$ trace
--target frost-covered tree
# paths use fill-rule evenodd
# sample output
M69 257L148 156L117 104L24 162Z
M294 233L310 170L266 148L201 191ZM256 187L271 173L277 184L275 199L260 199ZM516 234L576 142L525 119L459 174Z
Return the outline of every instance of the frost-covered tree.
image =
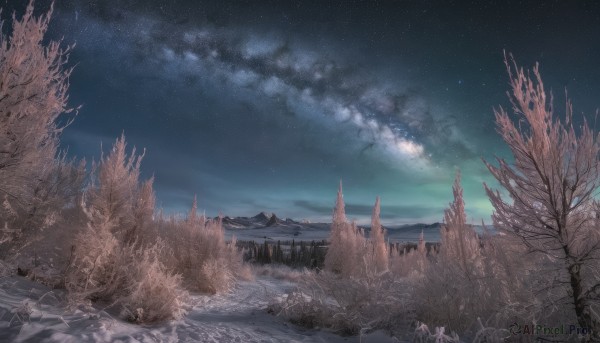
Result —
M374 267L377 272L382 272L388 270L389 264L389 254L387 245L385 241L385 229L382 227L380 219L380 198L377 196L373 210L371 224L370 239L370 243L373 256L373 261Z
M140 165L143 155L137 155L134 147L129 155L126 148L125 136L121 136L114 144L110 153L102 158L94 168L95 174L82 202L81 207L88 220L86 227L75 236L72 260L65 274L65 286L72 302L76 304L89 301L100 301L116 306L120 306L124 317L135 322L148 322L166 319L177 318L181 313L182 300L181 277L168 268L162 260L170 254L166 251L176 248L167 246L165 242L159 239L152 228L155 196L152 187L152 179L143 182L139 181Z
M402 330L414 319L411 294L408 290L411 285L404 271L412 268L404 268L406 264L393 264L390 273L388 250L379 218L380 202L378 197L373 210L371 241L365 238L363 230L357 227L356 222L349 223L346 219L341 182L333 214L329 246L325 258L325 270L319 273L307 272L297 291L289 294L281 308L275 305L276 310L297 323L312 326L327 327L348 334L354 334L371 330L384 329Z
M136 196L133 202L133 205L131 225L128 230L125 231L123 238L125 242L132 243L137 240L142 240L150 236L154 236L154 233L145 232L151 229L155 207L156 198L154 193L153 186L154 179L153 177L138 185L136 192Z
M198 215L197 200L195 196L191 209L184 219L172 217L169 221L162 220L158 223L160 227L159 232L171 248L170 261L166 263L169 268L182 275L186 286L195 290L211 293L217 293L229 290L238 278L249 278L249 271L243 263L242 252L237 249L235 236L228 244L225 238L221 217L208 220L204 214ZM267 244L265 247L270 254Z
M81 294L85 297L97 298L111 297L116 291L113 287L121 287L115 278L119 276L117 262L121 250L128 245L117 232L131 226L133 215L133 201L137 187L141 158L136 155L134 150L131 155L127 157L125 138L123 136L115 141L110 155L102 156L99 164L94 166L93 171L98 174L92 177L92 183L82 199L81 207L87 218L87 226L75 236L74 247L74 254L68 277L68 286L71 292Z
M347 228L343 231L342 238L342 245L347 248L344 253L341 275L345 277L363 277L368 272L374 272L375 270L372 259L369 258L367 241L364 234L364 231L358 227L356 221L353 220Z
M30 235L22 230L35 231L55 221L59 210L71 200L72 189L80 187L80 170L76 164L58 156L58 143L61 132L68 125L69 121L59 124L58 120L61 115L73 111L67 107L70 69L65 67L71 47L61 48L61 42L44 40L53 9L38 18L33 15L34 6L32 0L28 5L23 16L19 19L13 14L11 27L8 31L10 35L0 34L0 200L3 204L0 214L1 224L4 228L4 239L12 239L16 236Z
M497 268L493 268L495 262L492 256L487 256L482 248L482 242L472 226L467 223L460 173L457 172L453 187L453 200L445 211L444 216L444 222L440 230L441 238L440 253L432 257L432 263L425 263L424 276L421 280L417 280L416 294L420 300L417 305L417 311L421 320L438 325L443 325L462 333L474 324L479 317L486 319L496 314L503 305L506 299L496 284L501 280L496 280ZM425 251L424 246L418 250Z
M329 241L329 244L324 264L326 269L338 273L342 271L342 266L344 263L344 253L348 251L348 247L343 246L343 237L346 231L350 230L349 225L346 218L342 187L342 182L340 181L338 192L334 209Z
M282 308L276 309L297 323L327 327L348 334L355 334L369 330L399 328L408 324L412 318L409 293L407 289L408 283L406 278L398 278L396 274L388 272L389 264L388 250L384 238L384 232L379 221L380 203L378 197L373 210L371 242L366 240L363 230L357 227L356 222L348 223L345 215L341 183L340 183L331 227L330 244L325 257L325 270L317 274L308 272L296 291L288 295Z
M482 267L482 257L480 240L473 228L467 222L460 172L457 172L453 186L453 194L454 200L444 212L444 223L441 229L441 246L440 250L442 258L457 264L465 277L472 279Z
M509 94L516 121L502 108L495 110L497 130L512 153L513 161L497 158L497 165L486 162L487 167L507 194L509 198L485 185L486 191L495 210L492 217L495 228L505 234L516 238L532 253L547 256L553 272L560 279L558 285L580 326L592 329L595 340L600 333L599 318L595 311L600 294L598 259L600 255L600 233L594 196L600 182L599 145L598 137L584 120L580 127L575 127L571 102L566 99L566 113L563 121L553 115L552 96L547 97L537 63L532 75L519 68L511 57L504 60L510 78L511 90Z
M28 189L22 191L29 200L26 206L18 206L5 195L0 212L0 224L4 226L4 230L0 235L0 242L7 242L6 254L14 256L16 253L24 251L43 238L46 229L58 223L65 224L64 211L68 208L76 207L85 176L85 160L78 163L74 159L68 160L65 153L61 153L56 158L48 161L38 170L35 179L30 181Z
M151 220L154 212L155 198L152 186L153 178L140 184L140 166L144 153L137 155L135 146L128 155L125 136L123 135L115 141L110 154L101 157L99 164L95 165L93 173L92 184L86 193L86 200L92 211L92 219L98 226L108 222L117 238L130 245L136 240L141 238L147 225Z
M344 204L342 189L342 183L340 182L338 193L334 210L328 249L325 257L324 266L326 270L339 274L343 277L357 276L364 273L367 268L372 268L368 254L367 243L362 230L358 228L355 222L349 223L346 218Z
M397 277L410 277L413 281L421 279L429 266L429 258L432 254L432 251L428 251L423 231L422 231L419 237L416 248L411 249L406 247L401 248L398 244L394 244L390 249L389 262L389 268L391 273Z
M119 271L120 264L129 263L121 260L126 259L121 253L133 244L132 231L135 226L136 216L143 212L135 206L138 202L145 202L142 196L149 197L148 192L153 193L138 182L140 165L142 156L136 155L135 147L129 156L126 151L126 144L124 134L114 144L110 154L101 157L100 162L94 166L92 182L84 196L81 206L88 220L86 227L75 237L73 260L67 276L67 286L72 294L78 294L83 298L111 299L122 288L123 276Z
M417 250L421 255L425 255L427 254L427 250L426 243L424 236L424 233L423 228L419 236L419 240L417 246Z

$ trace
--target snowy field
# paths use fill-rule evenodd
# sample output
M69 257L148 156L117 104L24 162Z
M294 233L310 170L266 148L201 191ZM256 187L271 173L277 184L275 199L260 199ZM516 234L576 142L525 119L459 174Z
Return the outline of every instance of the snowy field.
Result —
M50 289L21 277L7 277L0 280L0 342L213 342L218 343L243 342L400 342L379 331L362 337L342 337L323 330L307 330L286 322L281 318L268 313L267 308L270 300L282 296L285 291L294 287L293 283L268 277L260 277L254 281L240 282L230 294L212 296L192 294L189 299L188 313L182 319L155 325L136 325L125 322L117 318L117 314L97 308L71 311L64 308L62 291Z

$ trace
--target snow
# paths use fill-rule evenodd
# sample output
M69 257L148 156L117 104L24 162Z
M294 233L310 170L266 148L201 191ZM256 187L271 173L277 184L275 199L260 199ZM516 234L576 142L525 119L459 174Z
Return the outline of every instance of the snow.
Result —
M267 306L272 301L294 287L294 283L263 275L254 281L241 281L234 290L228 294L211 296L199 294L192 294L189 299L188 313L182 319L158 324L142 326L125 322L117 318L115 314L98 308L67 310L64 305L64 291L50 289L21 277L13 276L0 279L0 342L181 342L335 342L400 342L382 332L375 332L361 337L341 337L325 330L301 328L267 312Z

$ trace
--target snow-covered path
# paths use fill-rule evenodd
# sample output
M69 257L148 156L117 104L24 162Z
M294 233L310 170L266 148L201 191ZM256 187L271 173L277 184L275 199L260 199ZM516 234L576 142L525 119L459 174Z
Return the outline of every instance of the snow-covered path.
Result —
M60 292L49 293L49 289L20 277L0 278L0 342L213 342L218 343L245 342L359 342L359 337L341 337L325 331L317 330L306 330L286 322L281 318L268 314L266 308L271 299L293 286L290 282L263 277L253 281L242 282L229 294L213 296L199 295L192 295L190 299L191 305L187 314L183 319L157 325L141 326L128 323L115 318L104 311L96 310L89 312L76 311L73 313L65 312L58 301L62 296ZM375 333L362 338L362 342L398 342L380 333ZM29 317L23 315L29 311Z

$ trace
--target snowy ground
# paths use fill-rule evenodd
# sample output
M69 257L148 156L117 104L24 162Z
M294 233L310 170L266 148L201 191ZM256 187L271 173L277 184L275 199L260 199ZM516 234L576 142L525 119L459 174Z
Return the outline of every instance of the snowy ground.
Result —
M230 294L214 296L191 294L188 314L183 319L155 325L143 326L131 324L118 319L113 315L99 309L84 312L79 310L68 312L62 305L63 292L55 291L21 277L8 277L0 279L0 342L217 342L221 343L238 342L399 342L395 338L391 338L380 332L361 337L341 337L322 330L307 330L293 325L280 318L267 313L266 308L270 301L292 287L293 283L263 276L254 281L243 281Z

